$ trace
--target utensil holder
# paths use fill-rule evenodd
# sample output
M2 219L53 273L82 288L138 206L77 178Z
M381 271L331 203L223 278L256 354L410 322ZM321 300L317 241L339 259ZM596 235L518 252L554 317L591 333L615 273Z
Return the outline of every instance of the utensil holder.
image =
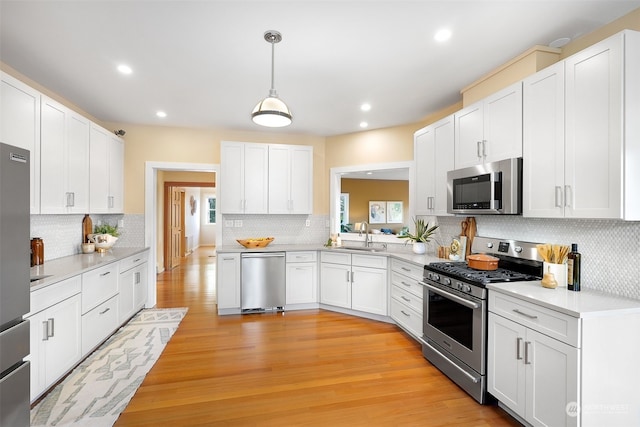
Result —
M543 264L543 273L553 273L554 277L557 282L557 287L561 287L566 288L567 286L567 263L561 264L556 264L545 262Z

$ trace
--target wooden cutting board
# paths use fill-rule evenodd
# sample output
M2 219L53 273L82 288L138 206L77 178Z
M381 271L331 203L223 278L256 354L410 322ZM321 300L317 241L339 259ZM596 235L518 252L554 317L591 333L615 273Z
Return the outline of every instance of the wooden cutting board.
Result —
M477 233L477 226L475 217L468 217L466 218L467 228L466 232L467 238L467 242L466 255L470 254L473 241Z

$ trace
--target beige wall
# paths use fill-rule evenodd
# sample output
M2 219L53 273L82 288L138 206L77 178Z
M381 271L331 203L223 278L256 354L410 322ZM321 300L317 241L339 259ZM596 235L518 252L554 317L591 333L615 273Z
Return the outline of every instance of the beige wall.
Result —
M357 222L369 222L369 201L403 201L403 224L372 224L369 228L391 228L397 231L404 225L409 223L408 219L409 199L409 182L396 180L382 180L352 179L342 178L341 183L341 193L349 193L349 223L354 224Z

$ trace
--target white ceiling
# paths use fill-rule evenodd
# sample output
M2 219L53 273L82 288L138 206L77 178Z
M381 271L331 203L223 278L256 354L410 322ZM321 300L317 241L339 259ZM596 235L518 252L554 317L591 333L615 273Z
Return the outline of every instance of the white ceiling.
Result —
M338 0L254 1L140 1L0 0L0 60L103 121L142 124L282 132L327 136L360 131L359 123L366 119L371 129L417 122L460 99L460 89L537 44L545 45L561 37L577 38L639 7L640 1L593 0L429 1L342 1ZM275 131L252 124L249 114L257 102L268 94L270 85L271 47L262 36L267 29L281 31L284 40L275 46L275 88L294 113L293 125ZM432 39L436 30L448 26L454 34L445 44ZM119 75L114 68L121 63L128 63L134 70L130 76ZM358 110L363 101L373 106L369 113ZM169 115L163 120L154 115L157 110L164 110Z

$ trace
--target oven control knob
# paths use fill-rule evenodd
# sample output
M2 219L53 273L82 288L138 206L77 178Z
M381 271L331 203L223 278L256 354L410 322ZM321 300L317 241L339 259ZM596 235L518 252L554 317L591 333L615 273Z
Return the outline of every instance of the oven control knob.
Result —
M490 242L486 244L487 248L493 248L493 246L494 246L492 242Z
M443 278L443 283L446 285L451 285L451 279L449 278Z
M517 253L521 253L523 250L523 248L519 246L515 246L517 247L514 247L514 251Z
M458 290L462 290L461 289L463 286L461 282L457 282L451 286L453 287L453 288Z
M463 292L470 293L471 291L471 286L467 284L465 284L461 286L460 290Z
M438 281L440 280L440 276L437 274L433 274L433 279L434 281Z

